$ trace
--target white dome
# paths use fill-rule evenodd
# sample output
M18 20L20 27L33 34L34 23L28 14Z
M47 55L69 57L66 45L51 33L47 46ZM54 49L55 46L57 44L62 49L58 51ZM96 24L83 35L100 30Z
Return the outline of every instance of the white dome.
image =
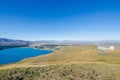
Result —
M110 46L110 50L114 50L115 48L116 47Z

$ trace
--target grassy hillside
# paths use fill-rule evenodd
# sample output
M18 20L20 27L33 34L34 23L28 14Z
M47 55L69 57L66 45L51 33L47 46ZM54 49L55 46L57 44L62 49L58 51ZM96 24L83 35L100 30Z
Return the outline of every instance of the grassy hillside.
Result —
M0 80L119 80L120 78L120 50L110 51L105 51L104 54L100 52L100 51L96 49L96 46L92 45L88 45L90 46L72 46L61 48L61 49L56 51L51 54L29 58L22 60L22 61L15 64L4 65L0 67Z
M54 65L45 66L39 67L29 67L8 69L4 70L0 70L0 80L119 80L120 78L120 66L114 65L103 64L99 63L101 64L91 63L76 63L72 64L72 63L70 64Z
M104 62L114 64L120 64L120 50L110 51L105 51L104 54L101 54L101 52L95 48L97 47L93 45L88 45L90 46L85 46L79 47L81 46L76 46L66 47L59 50L51 54L46 55L42 56L40 56L32 58L25 59L20 62L23 63L34 63L38 64L45 63L43 64L48 63L46 64L50 63L48 64L52 63L50 64L59 63L78 62Z

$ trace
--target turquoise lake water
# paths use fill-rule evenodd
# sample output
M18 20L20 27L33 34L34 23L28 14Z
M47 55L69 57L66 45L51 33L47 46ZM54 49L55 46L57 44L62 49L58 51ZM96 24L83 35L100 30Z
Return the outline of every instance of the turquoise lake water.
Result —
M54 52L51 50L39 50L31 48L12 48L8 49L0 50L0 64L6 64L10 63L17 62L25 58L34 57L40 55L48 54Z

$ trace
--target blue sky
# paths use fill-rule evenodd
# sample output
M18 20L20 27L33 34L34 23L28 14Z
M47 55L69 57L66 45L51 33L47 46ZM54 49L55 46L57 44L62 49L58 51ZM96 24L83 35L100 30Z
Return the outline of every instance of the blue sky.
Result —
M118 0L4 0L0 0L0 37L5 38L19 39L28 40L120 40L120 36L119 38L120 32L120 1Z

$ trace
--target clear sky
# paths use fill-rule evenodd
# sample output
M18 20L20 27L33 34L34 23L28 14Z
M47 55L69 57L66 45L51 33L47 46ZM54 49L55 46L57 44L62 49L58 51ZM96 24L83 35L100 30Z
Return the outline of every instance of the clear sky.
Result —
M120 0L0 0L0 37L5 38L19 39L28 40L120 40Z

